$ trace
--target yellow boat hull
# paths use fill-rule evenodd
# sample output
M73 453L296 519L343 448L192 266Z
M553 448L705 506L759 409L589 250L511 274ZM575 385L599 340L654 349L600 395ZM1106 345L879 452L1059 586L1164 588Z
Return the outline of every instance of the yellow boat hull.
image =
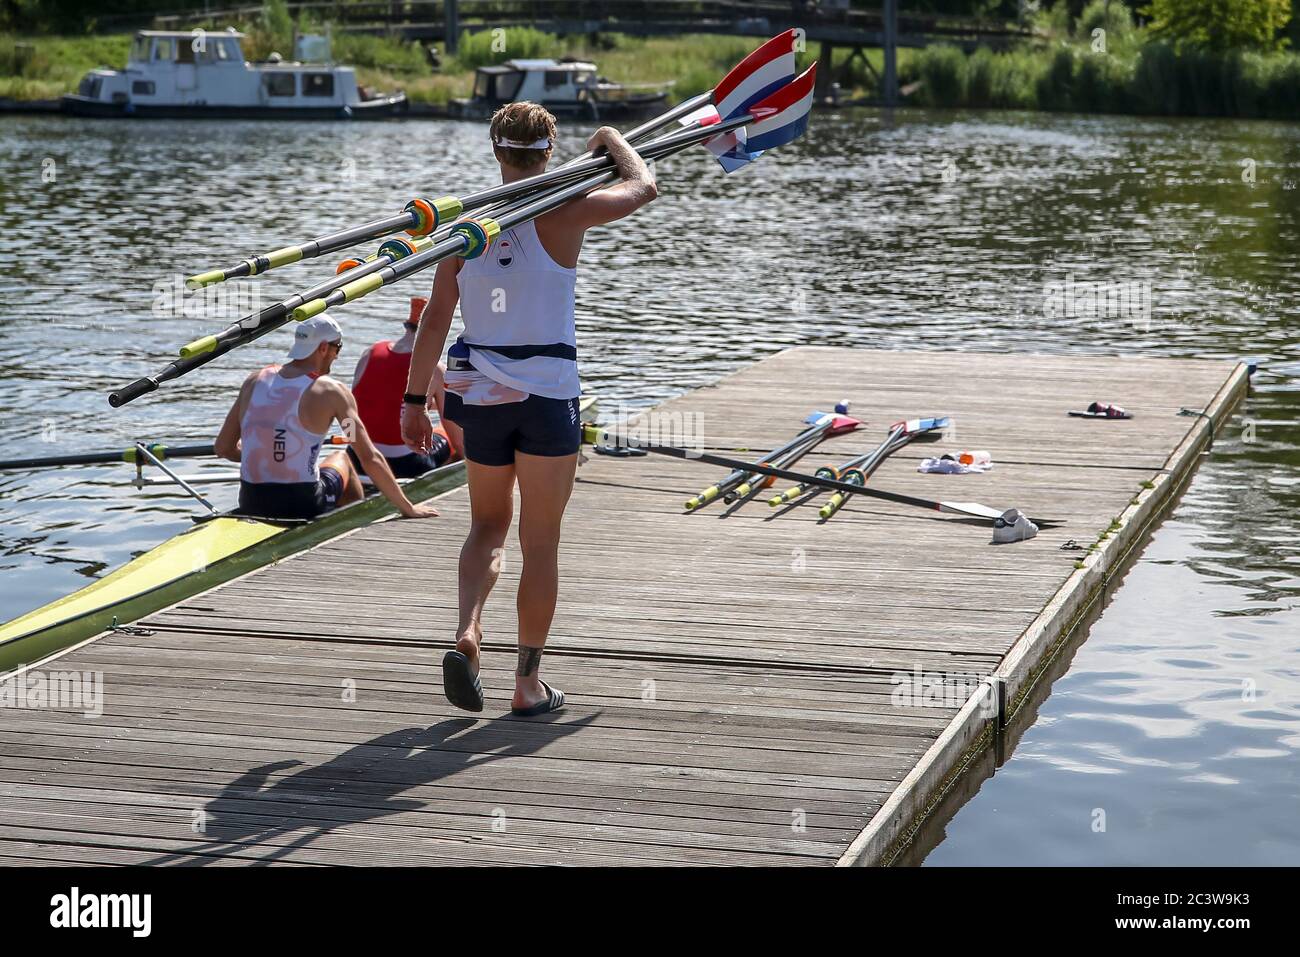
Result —
M392 507L381 497L372 497L306 523L281 524L228 516L217 517L177 535L75 593L0 625L0 673L34 662L116 625L123 625L285 557L393 513ZM464 482L464 463L454 463L404 485L410 500L420 502Z

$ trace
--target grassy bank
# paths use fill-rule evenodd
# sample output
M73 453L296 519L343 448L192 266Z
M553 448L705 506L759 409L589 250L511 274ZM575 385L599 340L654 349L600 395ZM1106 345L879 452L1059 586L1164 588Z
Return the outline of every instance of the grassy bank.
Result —
M125 62L131 38L129 34L100 36L16 38L0 34L0 97L27 100L55 98L66 92L73 92L85 72L96 67L108 65L120 68Z
M1117 0L1108 5L1095 0L1072 25L1057 15L1047 27L1052 38L1046 45L998 52L982 48L969 55L953 47L937 46L919 50L900 67L900 82L920 82L914 99L927 106L1055 110L1079 112L1300 119L1300 56L1292 52L1242 49L1218 51L1181 47L1150 29L1136 27L1130 11Z

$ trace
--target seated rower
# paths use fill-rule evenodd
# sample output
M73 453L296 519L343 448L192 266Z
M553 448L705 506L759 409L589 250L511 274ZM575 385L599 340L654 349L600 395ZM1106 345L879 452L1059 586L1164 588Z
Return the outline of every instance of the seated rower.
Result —
M445 366L440 364L432 376L426 408L436 409L439 417L428 452L415 452L402 441L401 418L415 337L428 300L423 297L411 297L409 317L404 321L404 335L396 341L383 340L374 344L358 363L353 378L353 390L361 417L376 446L385 457L393 473L400 478L413 478L460 457L461 439L459 427L443 419L444 378ZM354 450L350 450L353 464L366 473Z
M318 465L318 453L333 422L339 422L373 482L405 518L427 518L439 514L432 507L411 504L368 434L350 389L327 374L342 348L341 330L331 318L324 314L298 324L286 364L253 372L246 379L215 440L215 454L241 465L239 508L244 513L268 518L307 519L362 498L365 494L358 473L342 450L329 456Z

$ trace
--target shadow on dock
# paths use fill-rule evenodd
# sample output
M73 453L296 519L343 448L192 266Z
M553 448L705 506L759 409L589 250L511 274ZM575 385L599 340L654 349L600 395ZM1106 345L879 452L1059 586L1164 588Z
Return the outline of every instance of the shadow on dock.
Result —
M251 864L262 865L276 862L342 826L352 826L398 814L420 811L430 806L426 801L400 797L403 793L503 759L533 756L562 738L582 730L600 717L600 712L573 721L545 720L529 722L544 729L544 733L514 737L505 745L474 746L477 737L498 737L496 722L470 718L447 719L426 728L409 728L384 734L354 746L323 764L303 768L268 785L271 776L303 763L293 758L252 767L223 788L222 793L202 808L202 831L210 840L145 862L149 865L179 864L202 867L213 858L298 834L286 843L276 843L271 851ZM442 747L455 736L457 749Z

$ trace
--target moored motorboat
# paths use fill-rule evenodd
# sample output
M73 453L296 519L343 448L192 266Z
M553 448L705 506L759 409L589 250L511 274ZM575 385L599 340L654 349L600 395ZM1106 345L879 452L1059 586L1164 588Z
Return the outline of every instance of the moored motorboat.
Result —
M599 120L611 120L635 115L661 105L667 97L669 84L640 88L613 82L599 76L595 63L573 59L512 59L502 64L482 67L476 71L473 95L469 98L451 100L452 115L468 119L484 119L507 103L525 100L541 104L557 117Z
M245 35L232 30L226 32L142 31L136 34L124 70L94 69L83 78L76 93L62 97L63 111L77 115L107 117L344 119L381 118L404 112L408 104L404 93L377 95L358 86L353 68L325 63L284 62L252 63L245 61L241 41Z

